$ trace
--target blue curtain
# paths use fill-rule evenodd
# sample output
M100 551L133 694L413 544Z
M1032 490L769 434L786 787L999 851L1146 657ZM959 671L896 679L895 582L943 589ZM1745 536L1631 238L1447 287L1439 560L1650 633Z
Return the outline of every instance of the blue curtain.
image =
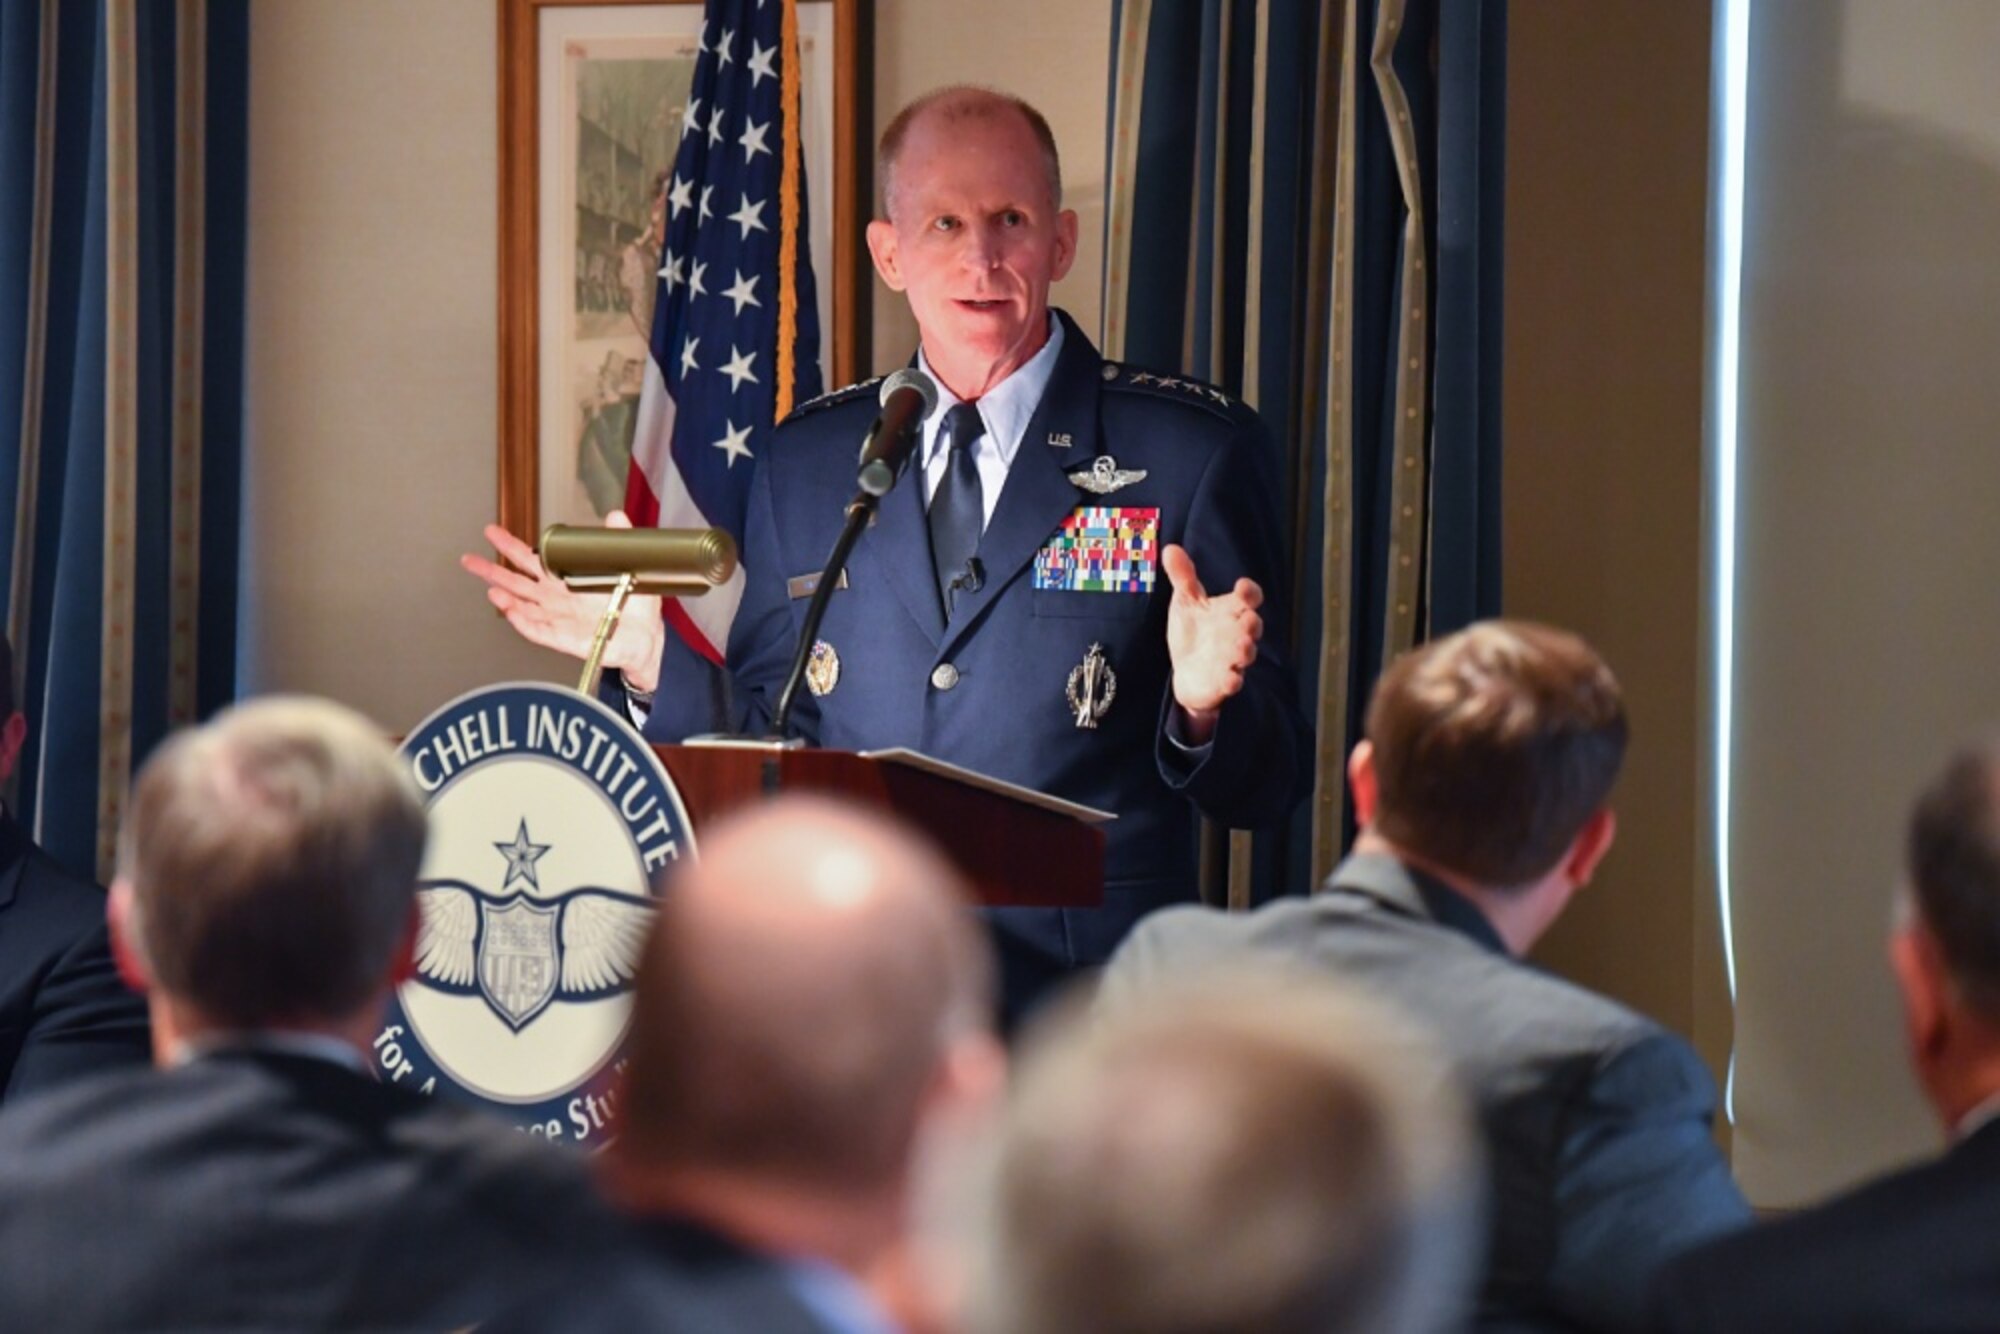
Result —
M1210 834L1204 884L1236 905L1317 884L1353 836L1343 771L1374 676L1395 653L1499 610L1501 235L1504 129L1505 0L1114 0L1103 343L1108 357L1209 378L1257 407L1279 442L1292 578L1290 616L1305 706L1317 722L1318 776L1309 804L1275 835Z
M0 8L0 566L23 706L32 725L11 805L37 838L67 865L106 876L132 767L169 729L222 705L233 694L241 463L248 35L247 0L10 0Z

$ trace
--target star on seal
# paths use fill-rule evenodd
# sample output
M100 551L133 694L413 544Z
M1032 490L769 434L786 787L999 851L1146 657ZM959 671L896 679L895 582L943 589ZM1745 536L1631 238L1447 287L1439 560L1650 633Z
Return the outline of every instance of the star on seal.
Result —
M1112 456L1103 455L1094 459L1091 467L1068 474L1068 478L1074 485L1098 495L1106 495L1147 478L1147 471L1120 469Z
M494 848L507 858L507 873L502 886L503 890L517 879L525 879L531 889L539 889L534 863L553 845L538 845L530 842L524 818L520 822L515 840L511 843L493 843Z

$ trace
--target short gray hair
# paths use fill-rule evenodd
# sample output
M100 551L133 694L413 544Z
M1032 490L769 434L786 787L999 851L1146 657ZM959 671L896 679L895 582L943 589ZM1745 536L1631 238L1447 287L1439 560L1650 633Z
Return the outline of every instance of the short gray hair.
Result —
M1029 1045L988 1166L973 1173L968 1312L974 1334L1322 1334L1443 1329L1465 1316L1477 1242L1477 1182L1465 1105L1428 1040L1401 1016L1322 978L1242 972L1140 988L1097 1012L1061 1011Z
M426 836L425 811L405 766L377 729L357 713L328 701L275 696L229 709L207 724L175 734L156 751L138 776L121 841L121 879L131 887L134 934L157 987L221 1025L255 1027L278 1021L346 1019L371 1000L387 979L396 948L408 928Z

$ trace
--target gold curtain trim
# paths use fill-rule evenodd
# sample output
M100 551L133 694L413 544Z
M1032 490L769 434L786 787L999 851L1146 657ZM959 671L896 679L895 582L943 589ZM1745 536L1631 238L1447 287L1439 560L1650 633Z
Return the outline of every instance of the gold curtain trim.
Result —
M173 372L172 483L169 611L170 615L168 719L170 727L191 723L195 718L198 645L203 404L201 395L204 315L203 290L205 244L205 135L207 0L183 0L177 32L177 96L176 211Z
M1123 360L1125 351L1131 236L1139 139L1143 108L1143 86L1151 17L1151 0L1124 0L1117 34L1118 76L1112 113L1110 179L1107 186L1106 253L1099 341L1106 359Z
M1356 0L1342 0L1340 72L1335 88L1320 87L1322 115L1330 92L1337 106L1338 134L1335 163L1332 298L1328 319L1331 371L1326 413L1327 465L1323 497L1327 533L1322 548L1321 576L1325 613L1321 645L1316 736L1318 758L1313 815L1313 868L1315 885L1323 884L1340 854L1346 796L1344 768L1349 739L1347 733L1352 612L1346 560L1353 536L1351 457L1353 447L1352 398L1352 348L1354 151L1356 132L1357 29Z
M1416 141L1407 96L1393 68L1393 54L1402 31L1405 0L1385 0L1379 12L1370 61L1382 103L1406 208L1398 320L1391 528L1388 599L1384 609L1383 666L1416 643L1419 574L1416 560L1423 547L1428 518L1428 463L1427 340L1423 323L1428 306L1428 278L1424 240L1424 216Z
M1240 397L1254 409L1257 404L1261 283L1259 278L1263 237L1263 180L1267 117L1269 7L1258 3L1254 9L1255 31L1252 67L1249 185L1246 213L1246 265L1243 363ZM1250 909L1254 865L1255 833L1232 829L1229 842L1227 900L1232 912ZM1219 313L1223 308L1226 246L1219 226L1214 261L1213 310ZM1219 136L1217 158L1217 198L1223 199L1228 138ZM1209 378L1220 383L1224 342L1218 327L1211 339L1214 369ZM1227 62L1225 58L1222 105L1227 108ZM1224 21L1226 35L1231 14L1225 6ZM1226 216L1218 206L1218 218Z
M136 0L109 0L105 9L107 63L107 351L103 560L96 872L101 881L108 881L114 868L116 839L131 764L132 618L135 603L133 541L136 523L138 304L139 279Z

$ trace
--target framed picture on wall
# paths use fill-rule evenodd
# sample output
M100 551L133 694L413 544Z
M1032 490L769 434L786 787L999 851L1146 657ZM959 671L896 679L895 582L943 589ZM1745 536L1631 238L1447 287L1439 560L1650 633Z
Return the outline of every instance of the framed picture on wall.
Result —
M500 0L499 522L531 544L549 523L593 524L622 503L652 320L665 201L704 25L699 0ZM799 0L801 139L810 200L808 245L819 297L823 381L830 386L850 383L866 355L864 246L869 148L862 58L866 0Z

